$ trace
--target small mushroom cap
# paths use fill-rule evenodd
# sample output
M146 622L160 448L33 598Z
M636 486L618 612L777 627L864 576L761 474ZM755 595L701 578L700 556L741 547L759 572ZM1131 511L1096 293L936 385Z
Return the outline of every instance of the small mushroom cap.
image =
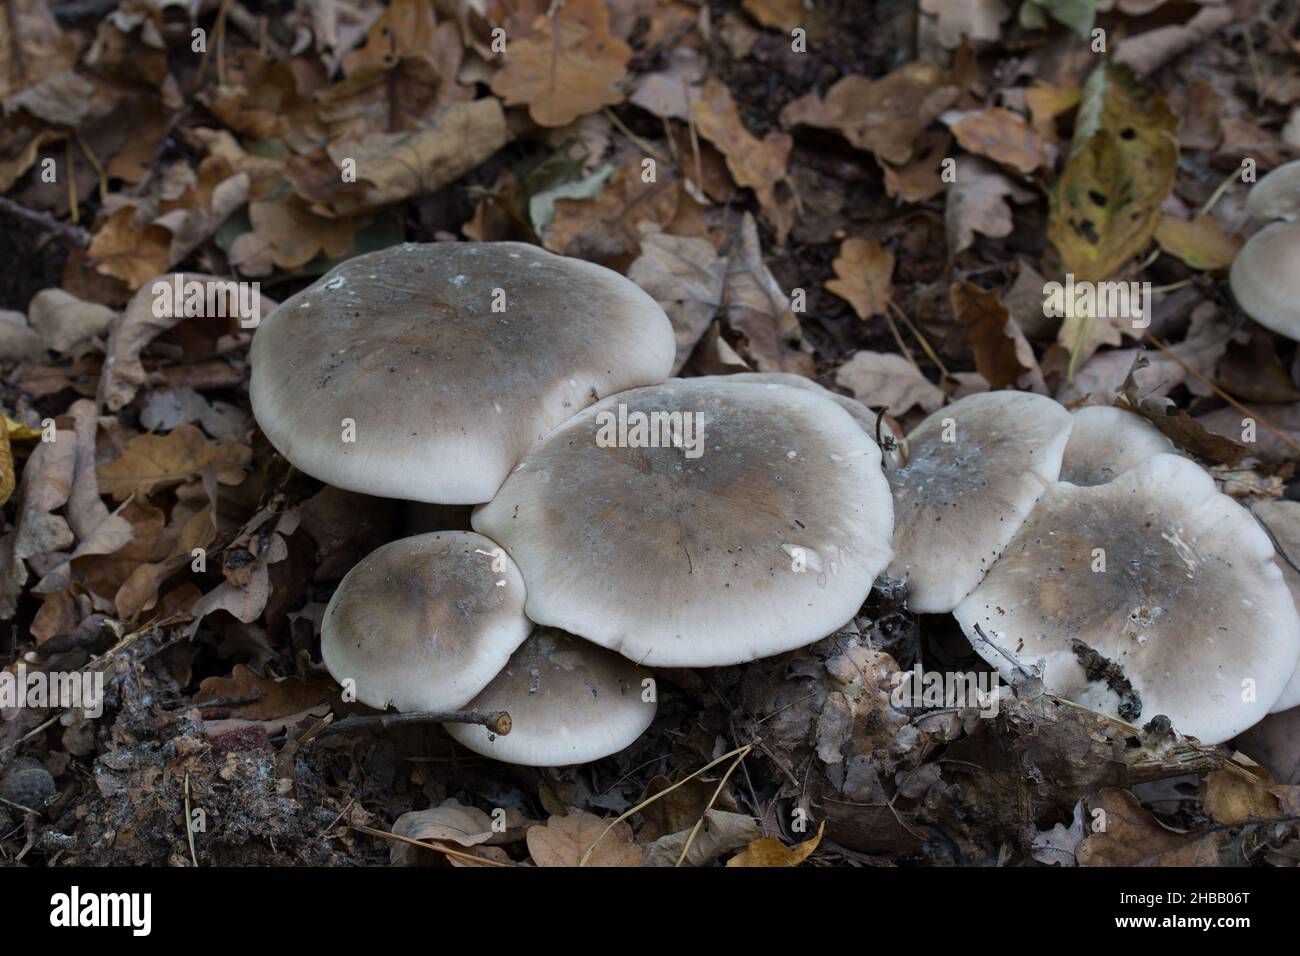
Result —
M488 501L519 458L543 435L600 396L662 380L670 373L675 352L672 324L657 303L631 281L603 267L520 243L446 243L395 246L345 261L267 316L253 336L251 398L256 419L272 444L298 468L332 485L368 494L450 505ZM344 420L353 421L354 441L344 441Z
M1025 519L1044 490L1057 479L1072 423L1071 415L1056 401L1034 393L999 391L970 395L930 415L906 438L906 463L887 472L895 503L895 555L887 574L907 581L909 606L921 613L947 613L976 586Z
M1245 509L1218 491L1210 475L1193 462L1175 455L1156 455L1103 486L1083 487L1061 482L1049 489L980 585L955 608L954 615L982 657L1009 678L1017 672L1012 659L1027 667L1044 660L1043 685L1052 693L1139 725L1163 713L1179 732L1212 744L1226 740L1262 719L1280 695L1300 656L1300 620L1276 565L1268 537Z
M1277 556L1274 561L1280 569L1296 607L1300 610L1300 573L1293 568L1291 562L1300 565L1300 502L1285 500L1257 502L1252 509L1256 518L1262 522L1274 545ZM1300 706L1300 666L1299 666L1273 708L1273 712L1283 711Z
M1153 455L1174 452L1174 444L1151 423L1141 416L1114 406L1087 405L1073 412L1073 425L1062 461L1059 480L1086 486L1104 484Z
M508 712L512 726L509 735L495 736L481 725L458 723L443 725L453 738L472 751L504 762L534 766L564 766L597 760L626 748L646 730L657 712L654 693L643 699L643 683L651 673L618 655L552 628L538 628L513 654L503 669L469 704L470 709Z
M878 448L838 404L810 390L720 378L679 379L613 396L586 410L551 434L517 467L493 501L475 510L473 527L502 541L529 581L528 615L535 621L570 631L639 662L659 666L709 666L734 664L783 652L819 640L852 619L889 558L892 508ZM690 412L704 428L695 447L646 447L630 426L644 414L662 416ZM620 416L629 423L623 443L612 433Z
M1257 322L1270 330L1294 340L1300 340L1300 270L1295 265L1300 262L1300 222L1273 222L1250 238L1234 259L1229 276L1233 295L1240 307Z
M1293 221L1300 219L1300 160L1295 160L1274 168L1253 186L1247 196L1247 209L1255 217L1268 220L1279 219Z
M357 700L380 710L392 705L401 711L439 711L462 707L497 674L533 626L524 615L525 586L516 564L490 539L469 531L442 531L410 537L386 544L364 558L345 576L327 606L322 626L322 659L336 681L354 680Z

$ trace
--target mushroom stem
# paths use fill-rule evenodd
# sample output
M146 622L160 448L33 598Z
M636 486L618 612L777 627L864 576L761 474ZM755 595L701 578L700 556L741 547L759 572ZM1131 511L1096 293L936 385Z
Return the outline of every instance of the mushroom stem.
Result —
M418 712L352 716L326 726L311 739L315 740L332 735L376 728L388 728L409 724L432 723L461 723L482 725L492 733L503 736L509 734L512 726L510 715L503 711L457 710L442 712Z

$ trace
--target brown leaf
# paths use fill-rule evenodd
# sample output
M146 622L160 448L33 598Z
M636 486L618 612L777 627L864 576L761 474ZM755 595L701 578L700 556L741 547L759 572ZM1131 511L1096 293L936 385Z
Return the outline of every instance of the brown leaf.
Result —
M788 847L775 837L769 837L751 842L747 849L728 860L727 867L795 867L805 861L818 847L825 831L825 821L821 822L817 834L793 847Z
M803 339L801 328L788 299L763 261L756 225L752 216L746 213L741 222L739 232L729 253L724 296L724 311L728 327L745 338L747 352L760 372L788 371L810 376L812 371L811 349Z
M1041 166L1045 158L1043 144L1038 135L1024 118L1006 108L996 107L964 114L951 128L959 144L968 151L1013 168L1024 175Z
M1272 783L1263 779L1247 779L1238 772L1222 769L1208 774L1203 780L1203 810L1221 824L1229 826L1253 822L1270 822L1282 819L1286 815L1279 805L1278 799L1269 789Z
M794 215L793 197L787 182L787 165L793 142L788 134L771 130L760 140L747 130L741 119L738 107L727 86L717 79L711 79L704 87L699 100L692 106L692 114L701 136L713 143L726 158L728 169L737 185L753 190L766 219L773 227L777 235L777 245L783 245L793 223ZM784 194L778 196L778 186Z
M1022 375L1032 370L1029 365L1022 364L1016 336L1010 330L1009 314L995 293L985 291L969 282L950 286L950 297L954 314L957 320L968 332L977 370L989 383L990 387L997 389L1015 386Z
M454 798L449 798L436 807L404 813L394 821L391 832L414 840L451 842L463 847L477 846L490 840L493 834L491 817L476 807L463 805ZM395 841L390 844L390 864L394 866L414 866L424 852L406 843Z
M601 835L608 825L607 821L588 813L576 812L563 816L552 816L545 825L534 826L528 829L526 839L529 852L535 865L541 867L577 867L585 853L595 845L585 865L596 867L632 867L641 865L641 851L633 841L631 827L625 822L619 822L601 840Z
M621 85L632 52L625 42L608 34L608 12L603 3L588 5L587 11L595 15L583 23L577 3L562 7L556 17L538 17L529 36L509 41L504 57L504 64L491 81L492 92L504 99L507 106L527 104L530 117L539 125L550 127L567 125L583 115L622 101Z
M39 333L47 349L64 354L82 344L106 334L116 314L113 310L97 303L83 301L61 289L51 288L36 293L29 306L29 320L32 327Z
M1191 220L1181 219L1162 213L1153 236L1163 251L1181 260L1191 267L1202 270L1226 269L1230 266L1242 244L1240 237L1226 233L1212 215L1204 215Z
M12 0L7 6L6 15L0 18L0 100L76 64L77 38L61 30L44 0Z
M921 11L938 17L937 33L941 45L947 49L956 49L962 42L964 36L975 42L987 42L1000 40L1001 34L1000 24L1011 15L1012 6L1003 0L921 0Z
M251 698L247 703L221 704L223 710L228 710L231 716L249 720L264 721L302 713L333 699L336 690L327 682L308 684L296 677L278 678L260 676L243 664L235 664L230 677L206 677L193 697L193 705L201 707L207 702Z
M786 129L801 125L837 130L856 148L873 152L881 160L897 165L905 164L912 158L914 145L923 130L955 102L959 94L957 87L949 85L945 71L929 63L918 61L906 64L877 81L855 75L845 76L829 88L824 99L808 94L786 105L781 111L781 122Z
M678 374L722 305L727 263L707 240L652 233L642 238L640 256L629 267L627 275L658 302L672 321L677 348L673 374Z
M221 484L239 484L245 476L245 468L251 460L251 448L235 441L209 442L198 428L186 424L165 435L142 434L131 439L118 457L99 466L98 473L101 492L120 500L135 492L147 493L158 487L177 483L198 475L211 466Z
M1128 790L1107 788L1088 801L1090 808L1103 810L1104 818L1093 817L1094 827L1104 819L1104 829L1089 833L1080 844L1076 854L1080 866L1116 866L1135 867L1158 866L1217 866L1219 851L1228 838L1224 833L1178 833L1165 829Z
M855 353L850 360L836 371L836 383L848 388L862 402L874 407L887 406L891 415L901 416L917 405L928 413L942 407L945 393L938 386L933 384L907 359L896 353L882 353L863 350Z
M108 216L93 237L87 253L95 263L95 268L99 273L119 279L132 289L137 289L169 266L172 233L164 227L152 223L136 224L137 210L132 206L124 205Z
M852 237L843 241L839 254L832 264L837 278L824 283L828 290L851 304L859 318L865 319L885 313L892 294L892 276L895 257L878 242Z
M1023 194L1004 174L987 161L971 157L963 157L957 160L956 181L948 186L945 210L945 224L950 256L954 256L973 245L976 232L1000 239L1011 234L1013 227L1011 209L1006 201L1007 197L1018 198Z

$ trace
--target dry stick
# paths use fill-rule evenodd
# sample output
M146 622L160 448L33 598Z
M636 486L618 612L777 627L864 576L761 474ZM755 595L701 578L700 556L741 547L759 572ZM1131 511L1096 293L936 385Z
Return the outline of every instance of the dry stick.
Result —
M464 859L480 865L502 868L513 867L519 865L512 863L504 863L456 850L438 843L421 841L411 838L362 825L357 825L352 828L366 834L397 842L405 843L419 848L442 853L448 856Z
M747 752L760 742L756 740L746 746L735 749L720 756L679 781L635 805L611 821L583 855L579 862L579 866L585 866L591 855L604 837L620 822L720 763L735 756L743 751Z
M1264 93L1264 84L1249 23L1246 23L1242 30L1246 45L1256 93L1256 107L1262 106Z
M4 196L0 196L0 210L32 223L57 236L69 244L82 248L88 247L91 241L91 235L83 228L65 223L46 213L30 209Z
M1300 452L1300 445L1284 433L1263 416L1243 406L1222 389L1213 381L1183 360L1166 344L1159 337L1144 332L1144 336L1181 366L1185 371L1204 383L1220 397L1244 415L1255 420L1275 437L1295 451Z
M940 371L943 378L947 379L951 377L948 370L924 335L905 312L890 298L887 305L895 310L921 345L927 355Z
M222 0L218 12L215 26L217 50L216 60L217 64L217 77L219 85L226 86L226 73L224 55L225 25L230 6L232 0Z
M184 808L186 823L187 839L191 855L193 867L198 868L192 824L191 808L190 801L190 775L187 770L184 781Z
M884 316L891 332L902 354L913 367L922 375L919 365L904 340L893 317L892 317L886 309Z
M458 710L443 712L426 712L352 716L328 725L308 738L313 741L328 736L355 731L377 728L387 728L410 724L454 722L482 725L495 734L503 736L510 732L512 724L509 714L504 711L493 712L472 710Z
M651 156L658 162L668 166L672 166L672 161L664 156L652 146L628 128L609 107L605 107L603 111L605 115L623 134L627 138L640 149Z
M1202 218L1210 212L1232 184L1241 174L1241 168L1235 169L1219 184L1206 202L1198 212L1196 218Z
M675 866L679 867L683 864L691 847L709 812L730 777L744 759L753 749L752 743L742 749L722 777L706 805L699 819L691 831Z

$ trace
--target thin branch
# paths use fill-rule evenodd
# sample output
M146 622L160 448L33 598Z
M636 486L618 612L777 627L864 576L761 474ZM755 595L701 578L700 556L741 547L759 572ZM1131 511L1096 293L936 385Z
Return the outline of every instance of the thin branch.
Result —
M4 196L0 196L0 210L25 220L59 237L69 244L81 248L87 248L91 242L91 234L83 228L60 221L48 213L30 209Z
M493 712L469 710L458 711L402 713L371 715L359 715L348 717L339 722L326 725L323 729L309 737L311 741L338 734L382 728L387 729L398 726L428 723L465 723L482 725L495 735L504 736L510 732L512 724L509 714L504 711Z

